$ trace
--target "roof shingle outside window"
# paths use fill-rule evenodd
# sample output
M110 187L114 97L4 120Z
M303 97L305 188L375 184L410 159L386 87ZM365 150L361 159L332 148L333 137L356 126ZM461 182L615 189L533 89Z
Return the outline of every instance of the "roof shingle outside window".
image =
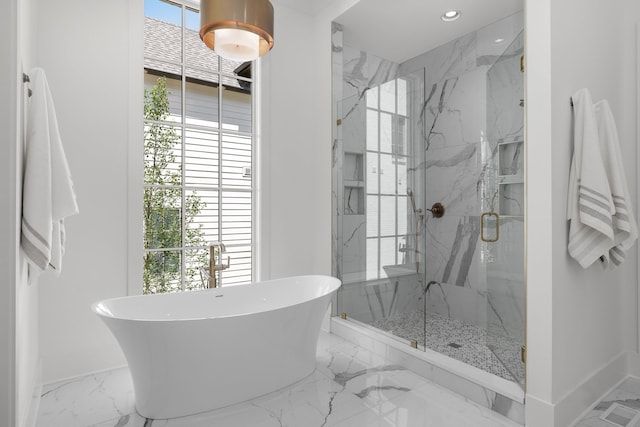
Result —
M144 46L144 68L152 72L174 75L177 79L182 74L181 66L174 62L181 62L181 42L182 28L153 18L145 17ZM218 85L219 57L201 41L197 32L189 29L185 29L184 53L186 78L189 80ZM245 92L251 91L249 82L231 77L246 70L246 63L222 59L222 84L229 89Z

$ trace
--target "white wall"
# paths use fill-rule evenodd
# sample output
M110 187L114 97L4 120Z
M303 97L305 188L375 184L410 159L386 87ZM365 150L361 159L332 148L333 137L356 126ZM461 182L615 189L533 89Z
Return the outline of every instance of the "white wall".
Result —
M552 215L550 200L553 183L551 175L544 166L550 164L553 151L551 141L551 116L547 113L551 102L550 49L551 40L550 21L550 1L530 1L525 2L525 32L526 72L525 76L527 163L527 266L527 323L526 340L527 350L526 417L531 426L553 426L553 410L551 406L552 368L552 353L551 340L553 329L553 321L551 309L552 297L552 281L551 268L553 257L550 246L553 236L551 225ZM541 141L533 150L533 141Z
M37 339L38 298L36 285L27 284L24 258L19 250L19 222L21 206L22 147L26 101L22 76L23 66L27 71L33 60L32 40L28 33L32 27L31 0L7 1L7 7L2 15L0 26L6 30L0 44L0 55L4 60L0 69L0 98L4 100L0 112L3 143L0 168L3 172L0 187L0 194L4 201L0 216L0 233L3 244L0 248L0 268L4 290L0 303L1 318L0 323L0 382L3 386L0 390L0 426L24 426L33 424L35 407L32 399L37 388L39 355Z
M0 39L0 57L4 59L0 63L0 99L4 100L0 105L0 195L3 201L0 213L0 281L3 296L0 300L0 426L12 426L16 424L16 358L15 330L16 314L17 256L16 221L16 197L17 131L16 122L18 82L17 67L17 0L6 1L0 19L0 28L3 28L3 35Z
M527 74L528 254L527 301L528 309L527 422L529 426L567 426L627 373L619 362L629 352L637 352L637 252L635 248L628 254L627 261L616 271L606 272L596 265L584 270L567 254L568 225L565 212L572 147L571 137L572 113L569 103L570 96L581 87L589 87L595 100L608 98L617 121L627 177L632 195L636 195L636 136L635 22L640 19L640 6L633 0L618 0L606 3L596 0L568 0L559 2L527 1Z
M99 299L127 295L127 270L128 262L127 243L129 120L142 112L129 111L129 49L135 49L139 43L129 38L129 1L70 0L63 2L35 0L37 5L37 62L46 72L56 108L61 135L74 182L80 213L66 220L67 244L60 278L45 273L40 282L40 347L43 360L43 377L46 382L125 364L122 353L107 329L90 310L90 305Z
M331 35L331 20L357 0L335 0L314 17L274 0L275 20L275 46L262 60L263 83L262 102L261 167L259 193L261 208L261 234L259 244L262 260L260 275L262 279L275 278L300 274L331 274Z
M312 48L314 40L312 17L274 1L275 19L275 45L271 52L262 58L262 122L259 193L262 212L261 223L260 253L262 260L260 279L275 278L300 274L330 274L330 223L331 219L330 206L330 156L331 152L330 139L319 141L318 134L324 128L314 113L317 89L314 77L316 70L314 66L316 53Z
M41 362L39 348L38 307L39 303L38 286L37 280L28 284L26 260L22 252L18 252L17 276L16 321L16 365L18 407L18 425L34 425L38 407L38 403L41 387ZM34 0L19 0L18 5L18 77L19 81L23 71L28 73L35 63L34 16ZM21 177L23 173L22 168L23 159L22 146L24 140L26 126L28 126L26 86L19 83L17 118L18 122L18 148L16 170L18 179L17 188L17 215L20 215L20 207L22 187Z

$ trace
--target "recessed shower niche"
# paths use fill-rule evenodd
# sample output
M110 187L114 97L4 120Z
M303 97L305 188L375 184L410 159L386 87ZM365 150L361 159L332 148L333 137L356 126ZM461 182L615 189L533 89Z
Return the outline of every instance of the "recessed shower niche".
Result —
M524 152L524 141L517 141L499 142L498 145L497 162L499 166L499 172L498 177L499 183L499 206L498 211L501 216L515 216L522 217L524 214L524 168L523 164Z
M363 153L356 153L344 152L343 174L344 186L344 215L364 215L364 196L365 186L364 184Z
M422 11L382 12L378 0L361 0L333 23L333 98L334 102L333 179L333 273L344 282L338 294L336 314L344 313L347 320L428 353L435 351L513 384L514 388L524 387L524 201L525 193L524 156L524 80L520 65L524 50L522 2L494 0L482 8L494 10L465 32L445 37L437 33L443 23L431 4ZM376 12L389 26L386 37L395 37L395 51L386 51L361 21L371 22ZM401 39L410 14L420 15L422 26L435 31L430 37ZM437 217L429 210L437 201L446 207L445 216ZM399 53L407 44L413 45L412 53ZM481 16L465 10L463 16Z

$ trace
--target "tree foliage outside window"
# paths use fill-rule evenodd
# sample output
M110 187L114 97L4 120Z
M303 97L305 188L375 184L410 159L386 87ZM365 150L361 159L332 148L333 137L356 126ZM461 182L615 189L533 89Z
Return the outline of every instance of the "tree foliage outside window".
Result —
M184 261L184 272L185 290L199 288L199 268L206 266L207 254L202 248L207 245L200 225L195 226L194 221L201 210L205 208L205 204L196 193L185 196L183 210L182 167L181 162L176 162L176 153L180 151L181 138L175 128L168 124L162 124L170 115L168 92L165 78L159 78L151 88L144 91L144 115L146 122L144 134L144 196L143 200L144 232L144 268L143 277L145 294L172 292L182 290L182 273Z

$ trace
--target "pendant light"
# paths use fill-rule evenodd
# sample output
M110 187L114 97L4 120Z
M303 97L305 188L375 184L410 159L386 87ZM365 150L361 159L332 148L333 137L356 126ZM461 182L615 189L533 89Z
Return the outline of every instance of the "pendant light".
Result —
M274 43L273 34L274 10L269 0L201 0L200 9L201 28L199 34L204 43L222 57L230 60L242 62L253 60L266 53L272 48Z

